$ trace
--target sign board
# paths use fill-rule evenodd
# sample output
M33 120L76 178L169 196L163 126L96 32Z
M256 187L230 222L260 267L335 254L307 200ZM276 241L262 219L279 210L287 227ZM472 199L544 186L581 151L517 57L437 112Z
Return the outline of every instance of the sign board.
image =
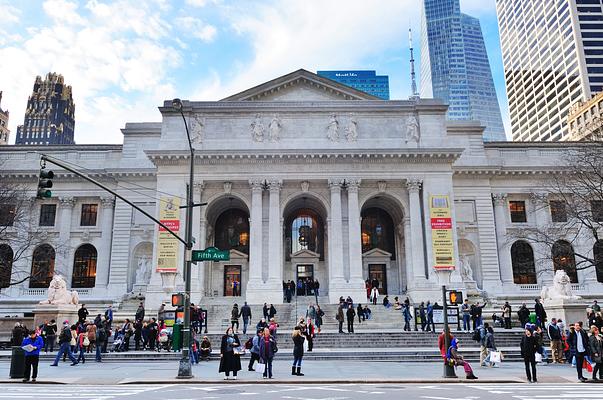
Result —
M459 322L458 314L458 309L450 308L447 309L448 313L448 320L449 324L458 324ZM443 312L443 308L439 308L441 309L434 309L433 312L433 319L435 324L442 324L444 323Z
M165 310L164 313L164 321L166 325L166 326L170 327L173 326L176 320L176 311L174 310Z
M432 246L434 261L434 268L437 270L454 270L455 268L451 210L450 199L448 195L431 195L429 199Z
M157 272L177 272L178 253L180 246L179 240L172 235L164 228L159 226L157 245ZM176 233L179 233L180 221L180 199L175 197L162 197L160 201L159 220L171 230Z
M207 261L230 261L230 250L220 250L215 247L210 247L203 250L192 250L192 262Z

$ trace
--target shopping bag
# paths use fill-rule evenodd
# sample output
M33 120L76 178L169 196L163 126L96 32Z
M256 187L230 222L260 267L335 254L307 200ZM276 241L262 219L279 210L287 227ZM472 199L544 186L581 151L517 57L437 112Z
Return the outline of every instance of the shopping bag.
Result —
M542 354L538 353L535 354L535 359L536 363L539 363L543 361L543 357Z
M501 353L497 351L491 351L490 356L490 362L495 363L500 363L502 360Z
M266 368L266 364L258 362L258 363L254 365L255 372L263 374L264 373Z
M592 373L593 369L592 365L586 360L584 360L583 363L583 368L584 368L590 373Z

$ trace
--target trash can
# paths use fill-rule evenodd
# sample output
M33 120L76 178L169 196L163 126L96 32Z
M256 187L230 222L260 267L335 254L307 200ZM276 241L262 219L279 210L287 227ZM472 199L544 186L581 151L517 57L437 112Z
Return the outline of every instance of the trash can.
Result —
M25 372L25 351L19 346L13 346L12 349L10 369L10 379L24 378Z
M179 351L182 347L182 324L178 323L175 323L172 328L173 328L172 333L172 349L175 351Z

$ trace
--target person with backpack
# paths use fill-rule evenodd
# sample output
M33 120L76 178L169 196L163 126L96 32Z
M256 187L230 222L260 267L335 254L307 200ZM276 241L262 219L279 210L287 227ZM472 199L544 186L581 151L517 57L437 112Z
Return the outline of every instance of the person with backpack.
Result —
M267 328L265 328L262 336L259 340L259 352L261 363L265 365L265 368L263 374L263 378L272 379L272 366L274 357L278 350L276 339L270 334L270 330Z
M294 345L293 354L294 358L292 367L292 371L291 375L304 376L301 372L301 367L304 351L304 343L305 339L300 327L296 326L292 334L292 337Z
M231 311L231 319L230 317L231 327L235 333L236 332L237 332L239 328L239 319L240 315L238 307L238 304L235 303Z
M79 352L79 354L77 360L79 362L85 363L85 356L86 350L90 343L86 332L80 332L77 337L77 348Z
M59 336L59 345L60 347L58 352L52 365L50 366L58 366L58 363L63 355L66 354L72 362L71 366L74 366L78 364L78 362L74 356L71 351L71 343L72 337L71 328L69 325L69 321L65 320L63 324L62 330Z
M254 363L260 361L259 348L259 341L263 334L263 328L258 330L255 336L249 338L245 344L245 348L250 351L250 360L248 366L248 371L254 371Z
M486 338L487 332L487 328L488 330L490 324L486 323L482 326L480 326L473 332L472 339L480 344L480 366L485 366L484 361L487 356Z
M490 325L486 330L486 334L485 343L487 351L487 355L484 361L484 363L490 367L494 367L495 363L491 361L492 352L497 351L497 350L494 338L494 331L493 329Z

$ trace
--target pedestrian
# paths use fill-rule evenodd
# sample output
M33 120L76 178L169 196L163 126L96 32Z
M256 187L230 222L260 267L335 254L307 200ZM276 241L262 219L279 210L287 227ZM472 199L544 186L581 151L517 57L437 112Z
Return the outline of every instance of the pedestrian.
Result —
M534 335L538 343L539 349L538 353L542 354L542 359L544 363L549 364L548 355L545 345L544 347L544 333L541 327L537 325L535 330Z
M109 338L111 334L111 321L105 315L105 318L103 322L103 326L105 331L104 339L102 343L102 347L101 352L103 353L107 353L108 351L107 349Z
M301 328L298 326L296 326L292 334L293 344L294 342L293 356L294 358L292 368L292 375L303 376L305 375L301 372L301 368L304 351L304 343L305 339L301 332Z
M470 312L473 324L473 330L475 330L480 326L482 325L482 313L483 309L485 306L485 304L481 306L479 302L474 303L476 304L471 305Z
M601 336L599 329L595 326L591 326L591 335L589 339L589 344L592 363L594 364L593 369L593 373L592 377L593 381L603 380L603 336ZM599 378L597 378L597 372L599 372Z
M340 303L337 310L336 318L334 318L338 321L339 325L339 328L338 333L344 333L343 331L344 315L343 308L343 304Z
M157 321L164 321L165 319L165 305L166 304L162 303L159 308L157 314Z
M425 331L426 323L427 322L426 319L425 306L424 302L421 302L419 308L419 316L421 323L421 331Z
M89 314L89 313L86 307L86 304L82 304L80 309L78 311L78 316L79 318L78 323L83 323L87 318Z
M108 322L108 328L111 329L111 327L113 320L113 312L112 305L109 305L104 314L105 318Z
M306 311L306 318L312 320L310 321L315 321L317 315L316 310L313 303L309 303L308 307Z
M62 330L59 336L59 350L57 354L53 363L51 366L58 366L59 361L63 355L67 355L72 362L72 366L78 365L78 362L72 353L71 349L72 333L69 325L69 321L65 320L63 324Z
M520 324L522 328L525 328L526 323L528 323L530 315L530 310L527 308L526 303L522 303L522 305L520 308L517 313Z
M315 300L317 304L318 302L318 297L320 296L319 294L320 284L318 280L316 279L314 282L314 288Z
M362 305L359 303L357 307L357 315L359 320L359 324L361 324L362 320L365 320L365 316L364 314Z
M140 349L140 345L142 338L142 329L143 325L141 320L136 319L133 325L134 333L135 351L137 351Z
M231 317L230 321L231 323L231 327L235 332L235 334L238 330L239 326L239 320L240 312L239 314L238 304L235 303L231 311ZM236 324L236 328L235 330L235 326Z
M442 331L442 332L438 337L438 347L440 351L440 353L443 359L446 360L446 356L448 350L446 346L446 336L448 336L448 343L450 344L454 338L450 331L449 327Z
M277 311L273 304L270 304L270 306L268 314L269 320L273 318L274 318L277 313Z
M158 325L155 318L153 316L147 326L149 332L148 345L148 349L152 351L155 349L157 336L158 332Z
M265 367L263 375L264 378L272 379L272 365L274 356L278 350L277 344L275 338L270 335L269 329L265 328L262 336L259 341L260 358Z
M14 327L12 331L11 341L13 346L20 346L23 340L27 335L27 328L25 328L21 322L16 322Z
M353 326L354 322L354 318L356 315L356 313L353 307L349 307L346 312L347 322L347 329L348 333L354 333L354 329Z
M593 304L590 308L596 313L601 312L601 308L598 304L597 300L593 300Z
M242 316L243 322L243 334L246 334L248 325L252 317L252 314L250 306L248 305L246 301L245 301L243 306L241 307L240 316Z
M260 357L259 342L263 335L263 328L256 331L256 335L248 340L248 342L251 341L250 354L251 355L248 367L248 371L254 371L254 363L260 361ZM248 345L245 346L248 347Z
M468 299L465 299L463 304L461 306L461 310L463 321L463 330L468 331L470 330L470 317L471 319L470 311L470 307L468 301Z
M511 329L511 318L512 308L508 301L506 301L502 308L503 314L504 324L504 328L507 329Z
M484 361L484 363L490 367L494 367L495 363L491 361L492 352L497 351L497 350L494 338L494 331L493 329L490 325L486 330L486 342L487 356Z
M313 349L313 339L315 336L315 327L311 320L309 320L307 326L306 335L306 339L308 344L308 348L307 351L312 353Z
M472 369L469 363L464 360L463 356L459 354L458 349L458 339L454 338L452 341L447 353L447 360L455 366L462 365L466 374L466 378L471 380L478 379L474 374Z
M268 327L268 323L267 323L265 318L262 318L256 325L256 331L258 330L262 330L262 332L264 328Z
M316 312L316 319L315 323L317 331L317 333L320 333L321 331L321 327L323 323L324 312L317 303Z
M136 312L135 315L135 321L140 321L144 320L145 314L144 302L140 302Z
M551 351L553 363L563 363L562 334L560 327L558 326L556 318L552 318L550 323L547 329L550 340L551 346Z
M479 332L480 342L479 340L480 346L480 366L485 366L485 362L484 362L488 354L488 351L486 345L486 338L489 326L490 325L486 322L483 326L479 326L477 330Z
M265 320L269 320L269 306L268 308L267 303L264 303L262 311L263 311L263 317Z
M86 334L88 339L88 343L89 343L86 349L86 353L91 353L93 348L95 348L97 332L97 327L96 325L92 323L88 323L86 326Z
M370 302L371 302L371 296L372 288L369 279L365 280L365 288L367 296L367 301Z
M524 361L525 366L526 376L529 382L537 383L536 364L536 354L538 351L538 343L536 338L534 337L532 329L526 328L522 337L520 345L521 355Z
M211 353L211 343L208 337L204 336L200 344L200 349L199 351L200 359L203 360L209 361Z
M235 349L241 345L238 337L234 332L233 328L229 327L226 331L225 335L222 336L221 343L220 356L219 373L225 373L225 380L230 380L230 372L233 372L233 379L237 380L237 372L241 370L240 357L238 353L235 353Z
M44 347L44 341L37 333L35 329L26 336L19 345L22 347L26 347L25 352L25 370L23 382L30 382L28 381L36 382L38 371L38 367L40 350Z
M133 325L130 320L126 318L121 330L121 331L124 336L124 351L129 351L130 340L132 335L134 334L134 330Z
M55 319L51 319L50 323L44 325L45 340L44 350L46 354L50 348L50 352L54 352L54 346L56 341L56 337L57 327Z
M373 305L376 305L378 300L379 294L378 288L373 286L371 290L370 299Z
M88 337L86 332L80 332L77 337L77 347L79 355L78 356L77 361L80 362L85 363L85 356L86 350L90 343L89 342Z
M410 306L406 304L404 304L402 313L403 313L405 323L404 326L404 331L411 331L410 322L411 318L412 318L410 310Z
M433 318L433 305L429 302L431 301L427 301L426 307L427 315L427 331L435 333L436 332L435 328L435 324Z
M101 321L96 327L95 350L95 362L102 362L102 357L101 355L102 351L102 347L105 341L108 334L106 330L105 323Z
M580 382L584 382L588 380L584 378L582 370L585 359L590 353L590 349L588 336L586 332L582 329L582 323L581 321L574 324L575 331L570 336L569 341L571 347L575 349L576 367L578 378Z
M536 325L542 328L542 327L546 326L544 325L546 321L547 315L543 305L541 304L540 299L536 298L535 301L535 307L536 321Z
M279 325L275 320L275 318L271 318L270 322L268 324L268 328L270 331L271 335L275 336L276 338L277 331L277 327L278 329Z

